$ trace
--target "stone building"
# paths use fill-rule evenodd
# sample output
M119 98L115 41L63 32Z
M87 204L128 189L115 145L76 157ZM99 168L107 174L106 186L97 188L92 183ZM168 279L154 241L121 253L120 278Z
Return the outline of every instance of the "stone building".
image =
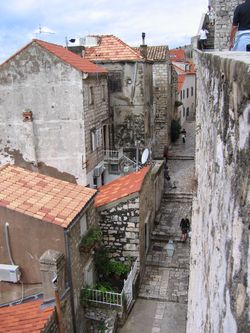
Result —
M196 332L203 333L210 332L241 333L250 331L250 312L249 308L250 300L250 274L249 229L250 193L249 181L250 167L249 159L250 145L250 97L249 93L250 81L250 59L247 52L225 52L203 53L195 50L197 74L197 103L196 130L196 160L197 194L193 202L192 231L188 309L187 333Z
M150 237L156 213L158 211L163 191L163 166L162 162L158 162L155 166L151 168L147 166L138 171L119 178L99 188L99 192L95 199L95 205L100 216L99 221L100 226L103 232L103 237L104 243L109 249L109 251L114 258L126 262L129 258L134 259L138 258L140 263L140 268L142 271L146 255L149 245Z
M194 64L189 60L187 58L184 49L174 49L170 51L170 58L174 68L177 74L178 80L178 102L181 102L183 104L178 106L175 118L179 119L182 126L186 120L194 119L195 115L196 101L196 76Z
M84 185L100 185L104 183L103 152L109 146L109 112L108 105L107 72L104 68L96 65L87 60L80 57L61 46L38 40L33 40L0 66L0 154L0 164L11 163L55 177Z
M94 272L91 253L82 253L79 248L79 244L89 228L96 223L96 214L94 204L94 198L96 190L70 183L14 166L6 165L1 167L0 172L1 195L0 204L0 256L1 264L8 264L17 265L21 271L20 281L25 284L24 289L29 284L43 284L41 291L44 295L45 300L53 298L54 290L51 282L53 278L52 272L58 274L59 294L63 299L62 304L65 309L65 329L69 332L76 332L76 322L80 333L84 324L84 320L80 303L80 288L85 284L87 279L94 279ZM0 282L7 286L11 282Z
M109 72L109 83L110 105L113 123L113 148L117 149L122 148L129 157L135 157L136 148L140 141L140 148L151 147L152 145L154 132L153 125L153 102L152 79L152 62L148 61L145 57L115 36L111 35L97 35L86 37L81 47L69 47L72 51L80 53L84 59L88 59L99 65L104 66Z
M177 98L177 85L173 73L174 70L171 64L169 50L167 46L147 46L147 59L153 62L153 91L154 113L154 137L153 146L154 158L162 158L164 149L165 146L169 147L171 134L170 135L171 122L174 117L175 109L175 102Z

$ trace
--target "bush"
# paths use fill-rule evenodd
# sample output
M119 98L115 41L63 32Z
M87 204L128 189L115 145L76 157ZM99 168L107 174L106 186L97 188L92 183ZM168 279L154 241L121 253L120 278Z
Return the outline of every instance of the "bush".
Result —
M181 124L180 126L179 120L172 120L171 125L171 138L172 142L175 142L179 137L181 129Z
M102 240L102 232L98 226L92 226L82 238L79 245L79 249L83 251L88 251L92 248L98 243Z

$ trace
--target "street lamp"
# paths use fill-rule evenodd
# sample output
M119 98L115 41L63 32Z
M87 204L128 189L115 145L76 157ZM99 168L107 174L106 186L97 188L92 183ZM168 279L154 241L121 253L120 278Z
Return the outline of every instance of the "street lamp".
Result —
M165 245L164 250L165 248L167 252L167 256L169 257L173 257L175 249L175 244L174 246L173 240L169 240L167 244Z

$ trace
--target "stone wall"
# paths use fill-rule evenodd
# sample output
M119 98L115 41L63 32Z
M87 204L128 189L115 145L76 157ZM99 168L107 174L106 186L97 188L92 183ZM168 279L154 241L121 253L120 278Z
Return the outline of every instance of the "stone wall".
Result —
M215 0L210 2L215 11L216 16L215 25L215 41L214 48L219 50L228 49L228 46L233 16L234 10L238 4L242 3L246 0L232 0L228 1L222 0Z
M85 283L84 278L84 273L85 267L87 263L92 256L92 253L83 253L79 251L79 245L81 238L81 233L80 222L74 224L74 225L70 230L68 236L70 252L70 262L72 278L72 285L74 296L74 304L76 320L77 324L78 332L82 332L85 325L85 320L82 306L80 304L80 291L82 287L83 287ZM86 212L88 228L96 223L96 217L97 217L95 209L92 202L90 206Z
M228 332L232 333L241 332L249 332L249 305L250 281L246 278L250 271L249 262L249 216L250 200L249 191L250 117L250 60L247 54L234 52L212 53L203 53L196 51L195 56L198 70L197 77L198 87L196 129L197 136L196 143L196 175L198 183L197 195L193 204L191 254L187 333Z
M154 129L155 133L154 142L154 146L153 150L154 154L154 158L162 158L163 154L164 146L168 146L170 138L170 130L169 132L172 116L173 118L173 111L171 103L171 85L170 87L171 79L171 71L170 60L162 62L155 62L153 65L153 81L154 103Z
M108 247L112 257L124 261L128 259L128 257L134 258L138 258L142 265L145 258L146 249L145 244L145 224L147 224L147 234L150 235L156 211L159 207L163 191L163 162L158 162L149 172L146 176L140 191L124 198L98 208L100 219L99 223L103 232L104 240L104 244Z
M129 62L100 63L112 74L113 72L120 73L121 81L121 91L109 91L110 95L110 105L113 116L113 126L114 131L113 144L116 148L125 148L135 150L135 141L140 140L142 147L148 146L151 142L153 133L152 126L153 94L152 89L152 64L144 62Z

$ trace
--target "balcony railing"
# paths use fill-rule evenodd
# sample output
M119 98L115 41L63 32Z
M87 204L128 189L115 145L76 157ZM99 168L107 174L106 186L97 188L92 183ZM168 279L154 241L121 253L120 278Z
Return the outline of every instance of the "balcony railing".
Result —
M122 158L123 154L123 150L122 148L118 150L104 150L104 160L107 161L113 162L117 162Z

